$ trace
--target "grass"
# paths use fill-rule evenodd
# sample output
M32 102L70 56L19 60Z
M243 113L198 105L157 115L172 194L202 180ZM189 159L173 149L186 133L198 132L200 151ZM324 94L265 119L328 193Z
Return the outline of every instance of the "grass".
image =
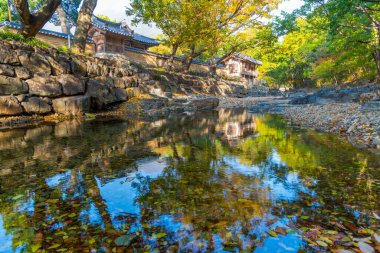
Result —
M11 32L6 28L4 28L0 30L0 40L12 41L16 41L27 44L33 46L43 47L46 48L51 48L49 47L51 46L46 43L34 38L26 38L20 34L15 33Z

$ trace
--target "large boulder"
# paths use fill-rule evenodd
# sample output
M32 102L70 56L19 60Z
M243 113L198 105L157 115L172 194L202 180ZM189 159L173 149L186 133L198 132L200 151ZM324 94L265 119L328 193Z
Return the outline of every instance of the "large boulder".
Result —
M88 77L97 77L102 75L102 70L101 66L94 62L87 62L87 73Z
M9 95L13 94L16 95L26 93L28 92L28 87L23 81L18 78L9 77L0 75L0 95Z
M24 52L19 55L19 57L21 64L29 70L34 73L43 73L49 75L51 74L51 67L49 62L46 57L40 54Z
M91 108L95 109L96 110L102 109L109 104L116 102L117 102L117 100L114 95L112 88L105 84L96 80L90 80L87 85L87 90L86 95L90 97L91 99Z
M67 97L55 99L53 101L53 108L56 113L68 116L77 116L82 115L85 113L89 112L90 108L90 98L87 96L74 96L70 97Z
M0 96L0 116L12 116L19 115L23 113L23 110L20 104L17 99L13 96Z
M50 105L40 98L38 97L31 97L22 102L21 104L24 109L26 113L31 114L45 114L50 113L52 109L51 105Z
M133 87L138 87L139 84L138 79L137 77L133 76L126 76L121 78L120 78L115 82L115 86L118 88L124 88L122 89Z
M70 63L63 58L60 58L56 59L52 57L48 56L47 59L50 64L52 68L52 74L55 75L67 74L70 73L71 69Z
M76 58L73 58L71 61L71 69L72 73L76 75L85 77L87 74L87 67L86 63Z
M16 76L21 79L28 79L32 76L30 71L24 67L16 67L15 70Z
M122 102L127 101L128 97L127 93L125 89L118 88L114 88L113 91L113 95L115 98L115 102Z
M6 76L13 77L15 74L14 68L12 66L4 64L0 64L0 75L4 75Z
M85 84L84 80L73 75L67 74L63 74L58 77L58 81L62 86L63 94L66 95L70 95L68 96L74 95L81 94L85 92Z
M32 79L28 80L27 82L29 86L29 94L44 97L57 97L62 95L62 89L61 85L58 81L53 78L49 76L45 76L39 75L41 76L36 76Z
M19 65L20 63L19 58L18 60L17 53L12 48L5 46L0 46L0 63L5 64L15 65Z
M208 97L206 98L197 98L191 101L191 105L195 107L198 110L208 110L215 109L219 104L219 99L215 97Z

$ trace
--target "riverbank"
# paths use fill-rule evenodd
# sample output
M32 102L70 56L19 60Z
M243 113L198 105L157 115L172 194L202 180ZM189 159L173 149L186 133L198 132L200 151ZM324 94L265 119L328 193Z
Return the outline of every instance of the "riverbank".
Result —
M227 98L219 97L220 101L219 108L237 108L241 107L249 109L252 113L265 113L280 114L292 125L307 127L323 132L335 133L347 139L353 144L362 148L380 149L380 110L364 110L362 105L357 102L353 102L341 103L331 102L323 104L307 104L295 105L290 103L291 99L280 97L263 97L257 98L253 97L241 98Z

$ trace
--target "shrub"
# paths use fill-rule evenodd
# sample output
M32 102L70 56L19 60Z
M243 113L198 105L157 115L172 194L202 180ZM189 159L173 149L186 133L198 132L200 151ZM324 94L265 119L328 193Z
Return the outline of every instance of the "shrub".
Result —
M15 41L21 42L33 46L37 46L41 47L50 48L50 46L46 43L34 38L26 38L20 34L15 33L11 32L6 28L4 28L0 30L0 40Z

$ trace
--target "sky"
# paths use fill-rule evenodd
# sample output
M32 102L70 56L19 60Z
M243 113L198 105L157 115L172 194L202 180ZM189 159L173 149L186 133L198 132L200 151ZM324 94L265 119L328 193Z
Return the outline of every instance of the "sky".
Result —
M109 16L111 19L122 20L128 20L130 24L131 18L126 16L125 12L126 8L130 6L130 0L98 0L98 3L94 13L97 14L101 14ZM145 25L140 23L137 27L130 26L137 33L154 38L161 33L159 29L154 26ZM280 5L278 10L273 13L278 16L282 11L290 12L298 8L302 5L302 0L287 0ZM45 28L57 31L60 31L59 27L55 27L51 24L46 24Z

